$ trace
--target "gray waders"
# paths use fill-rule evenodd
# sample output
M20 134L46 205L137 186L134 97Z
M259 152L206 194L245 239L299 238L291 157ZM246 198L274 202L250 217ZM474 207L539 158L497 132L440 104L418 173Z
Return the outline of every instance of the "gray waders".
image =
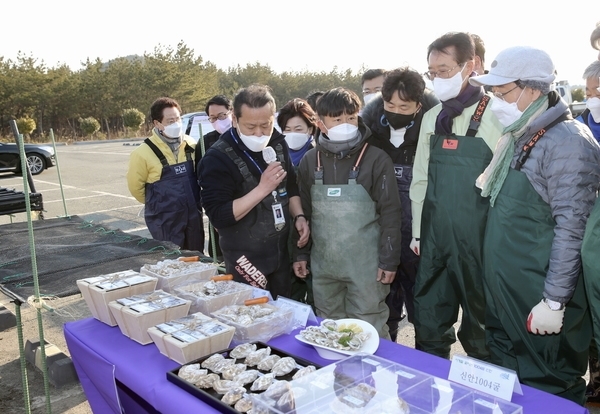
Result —
M320 154L317 150L317 169L315 173L315 183L311 188L312 209L311 226L311 233L313 244L311 251L311 271L313 275L313 287L315 307L319 316L332 319L349 318L361 319L373 325L381 337L389 339L387 322L389 311L385 301L390 288L376 280L378 267L380 228L374 202L363 186L357 183L360 161L368 145L366 143L349 175L348 184L324 185L322 168L320 164Z

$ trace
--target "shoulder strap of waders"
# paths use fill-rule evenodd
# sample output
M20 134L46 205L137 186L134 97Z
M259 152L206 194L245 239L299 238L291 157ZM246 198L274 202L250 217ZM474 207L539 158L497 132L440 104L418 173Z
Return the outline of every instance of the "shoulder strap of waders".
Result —
M572 119L572 117L568 114L563 113L560 117L556 119L545 127L536 132L530 140L522 147L520 156L517 160L515 167L515 171L520 171L523 165L528 158L533 148L537 143L542 136L550 129L556 125L566 120Z
M482 117L485 111L490 100L490 96L485 94L480 100L476 109L470 120L469 128L467 131L466 136L475 137L476 134L480 126Z
M227 155L235 164L243 177L245 181L254 183L255 179L254 178L249 170L247 165L231 146L231 145L224 140L220 138L216 143L211 146L211 148L214 148Z
M148 145L158 158L163 166L167 166L169 165L167 160L165 156L164 155L154 143L148 138L144 139L144 143Z
M365 143L355 163L355 164L349 172L349 182L352 181L355 183L356 177L357 179L360 169L360 163L366 150L369 145L368 143ZM317 165L315 169L314 176L316 184L322 185L323 177L323 168L321 164L320 151L316 151Z
M355 184L357 178L360 170L360 163L366 150L369 145L370 144L366 143L365 144L356 160L355 164L351 170L349 172L349 182Z
M187 161L192 161L192 154L194 154L195 150L195 149L190 146L186 141L185 143L185 147L184 149Z

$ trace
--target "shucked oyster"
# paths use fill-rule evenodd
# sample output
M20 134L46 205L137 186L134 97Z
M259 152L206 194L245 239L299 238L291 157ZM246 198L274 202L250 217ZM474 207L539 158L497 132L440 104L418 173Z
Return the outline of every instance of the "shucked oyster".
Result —
M278 400L284 393L288 392L291 388L290 383L287 381L284 380L275 382L269 386L263 395L267 398L273 399L274 400Z
M235 381L227 380L218 380L213 383L213 387L214 391L220 394L224 394L231 389L236 387L240 385L234 382Z

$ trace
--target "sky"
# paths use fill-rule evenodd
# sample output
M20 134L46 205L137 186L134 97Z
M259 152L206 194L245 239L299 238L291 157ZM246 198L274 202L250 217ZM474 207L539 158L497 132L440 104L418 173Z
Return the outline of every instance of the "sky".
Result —
M294 71L328 72L334 69L360 71L362 67L391 69L407 65L422 72L427 70L427 46L440 35L450 31L463 31L477 34L485 41L487 69L501 49L519 45L533 46L545 50L552 58L558 73L557 80L568 80L571 85L585 84L581 76L585 68L599 56L590 44L589 37L600 17L599 0L580 0L567 3L544 0L514 0L469 2L446 0L413 1L393 0L347 1L335 0L229 0L214 2L181 0L172 2L147 0L104 0L100 2L85 2L70 0L29 0L4 2L2 6L3 19L0 28L0 57L15 60L19 52L35 58L49 67L65 64L78 71L86 59L107 61L119 57L153 51L158 46L175 48L182 41L198 55L222 69L257 62L269 65L275 72Z

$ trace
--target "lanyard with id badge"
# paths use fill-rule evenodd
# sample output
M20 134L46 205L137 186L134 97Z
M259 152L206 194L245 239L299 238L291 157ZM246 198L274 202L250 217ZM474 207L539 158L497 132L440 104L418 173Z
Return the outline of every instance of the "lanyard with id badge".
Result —
M273 213L275 229L279 231L283 230L286 222L282 204L278 200L277 196L278 194L277 190L273 190L272 195L274 200L272 205L271 205ZM262 151L263 158L267 164L269 164L276 161L277 158L275 150L271 147L265 147Z

